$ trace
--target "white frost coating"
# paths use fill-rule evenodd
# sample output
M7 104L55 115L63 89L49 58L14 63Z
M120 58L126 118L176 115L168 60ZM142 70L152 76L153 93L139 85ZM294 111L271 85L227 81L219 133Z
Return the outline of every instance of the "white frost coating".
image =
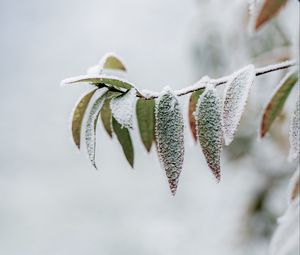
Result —
M91 162L93 166L97 169L95 161L96 138L96 126L99 114L104 102L106 95L107 89L102 89L103 93L93 104L88 117L86 125L85 134L86 143L88 155Z
M169 88L165 88L159 97L156 101L155 110L155 117L156 121L155 132L157 145L157 149L160 161L163 168L164 169L168 179L170 189L173 195L175 195L177 188L180 174L182 169L184 157L184 130L183 117L180 105L178 99L174 93Z
M299 158L300 150L300 105L300 101L299 96L296 103L296 108L293 113L291 119L290 124L289 139L290 145L289 160L292 160L297 158L298 156Z
M294 255L299 254L299 201L299 197L291 203L285 213L278 221L279 225L276 230L271 242L270 249L270 255Z
M234 73L228 81L226 85L225 91L225 95L223 105L223 123L224 137L225 145L229 145L232 141L239 125L242 115L244 111L249 94L251 88L254 80L255 74L255 68L253 65L249 65Z
M113 52L109 52L105 54L99 61L99 67L102 68L103 68L103 66L109 57L113 57L119 60L126 69L126 65L125 67L123 59L120 56Z
M199 98L197 104L195 113L197 136L208 165L219 183L221 177L220 164L220 159L223 141L222 116L222 106L221 101L218 96L216 90L212 85L208 85L205 91Z
M136 90L131 88L128 92L120 96L112 98L110 102L110 106L112 111L113 116L118 122L118 123L122 125L122 127L128 128L132 128L133 126L133 117L136 98Z
M299 177L300 178L299 174L300 170L299 165L297 169L291 179L289 184L288 193L288 204L292 203L292 201L299 197L300 181Z

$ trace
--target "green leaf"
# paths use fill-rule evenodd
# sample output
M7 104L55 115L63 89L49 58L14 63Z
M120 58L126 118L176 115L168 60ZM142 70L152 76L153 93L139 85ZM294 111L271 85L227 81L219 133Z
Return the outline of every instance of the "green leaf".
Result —
M122 91L127 90L134 87L131 83L120 78L112 76L102 75L97 75L90 74L86 75L82 75L75 77L69 78L62 81L61 84L64 85L78 83L90 83L99 87L101 87L105 86L109 88L113 88Z
M104 69L114 69L119 70L126 71L126 67L125 66L122 62L119 57L112 53L107 53L100 61L100 66Z
M298 79L298 75L297 72L291 72L293 73L288 73L281 81L279 85L276 89L264 110L263 113L262 122L261 120L260 134L261 138L264 137L269 130L273 122L281 111L292 89L296 83Z
M156 101L155 116L155 120L156 126L155 130L157 150L158 152L159 158L166 173L168 180L170 189L173 195L175 195L177 188L180 174L182 169L184 157L184 127L183 118L180 105L178 100L176 96L169 88L165 88L165 89Z
M87 94L83 96L75 107L73 114L72 120L72 124L71 128L72 130L72 134L74 142L78 148L79 149L80 149L81 133L82 124L85 112L92 97L96 91L98 89L94 89Z
M133 169L134 159L134 152L132 143L131 139L130 134L127 128L121 126L113 116L112 118L112 124L114 132L116 135L118 140L121 145L126 158L128 162L131 166Z
M191 94L189 102L189 123L192 133L193 137L196 142L197 139L196 122L195 120L194 113L196 109L196 105L200 96L204 91L204 89L200 89L200 90L195 91Z
M155 118L154 113L155 105L155 101L153 100L138 99L136 106L136 110L137 120L141 138L144 145L147 151L149 152L151 148L153 140L154 140Z
M220 164L220 159L223 141L222 120L222 105L214 87L208 86L205 91L200 97L197 104L195 113L197 132L198 139L205 157L208 165L219 183L221 177Z
M277 15L280 10L287 2L287 0L264 0L264 2L260 11L256 19L255 28L255 30L257 30L263 25Z
M91 162L93 166L97 169L97 167L95 161L96 140L96 127L101 108L102 108L106 95L106 90L105 88L105 92L96 100L92 106L88 117L86 126L85 135L86 142L88 155Z
M106 98L102 107L101 112L101 119L104 127L107 133L111 138L112 136L112 132L113 134L111 122L112 118L112 113L110 107L110 102L111 98Z

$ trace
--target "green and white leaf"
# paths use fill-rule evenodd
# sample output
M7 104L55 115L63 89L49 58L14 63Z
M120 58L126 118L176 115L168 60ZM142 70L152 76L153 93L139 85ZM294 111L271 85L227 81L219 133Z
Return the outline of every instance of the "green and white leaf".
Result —
M71 125L72 135L75 145L80 149L81 136L81 132L82 124L85 112L92 97L96 91L98 89L94 89L80 98L79 102L76 105L73 112L72 117L72 123Z
M166 173L171 191L174 196L176 192L180 174L182 169L184 157L184 129L183 118L180 105L178 100L174 93L168 88L164 90L156 101L155 114L155 120L156 124L155 129L157 148L158 153L162 166Z
M110 109L111 107L113 117L117 120L119 124L126 128L132 128L133 126L133 118L134 110L136 99L136 90L134 89L130 89L129 91L117 97L112 98L110 102Z
M86 141L87 151L89 158L93 166L97 169L96 163L95 160L96 140L96 127L101 108L102 108L106 95L107 89L104 89L102 95L96 99L92 106L87 120L85 132L85 137Z
M293 202L295 199L299 198L300 194L300 175L299 177L300 172L300 168L298 165L298 167L294 173L290 181L289 185L288 198L288 202L289 204Z
M297 72L290 72L282 79L272 96L264 110L263 113L260 130L260 137L264 137L269 130L273 122L276 118L281 112L286 100L288 97L291 91L297 82L298 80L298 76Z
M296 103L296 106L291 118L290 125L289 137L290 147L289 159L292 160L298 158L300 153L300 101L299 96Z
M113 69L117 70L126 71L126 68L123 62L119 56L118 56L114 53L106 53L101 59L99 63L100 67L104 69Z
M133 169L134 161L134 153L133 146L130 135L129 130L121 125L113 116L112 121L113 130L116 135L119 142L121 146L125 156L128 162Z
M102 107L101 112L101 118L104 128L109 136L112 137L113 132L112 127L112 113L110 107L110 98L106 98Z
M137 101L136 108L137 121L138 123L141 139L147 151L149 152L151 148L153 140L154 140L155 120L155 101L153 100L138 99Z
M233 140L235 134L239 125L242 116L244 111L249 94L251 87L252 87L255 75L255 68L253 65L249 65L238 71L233 74L227 82L224 94L225 95L223 105L223 128L225 145L229 145Z
M223 141L222 114L222 106L220 98L219 98L215 89L213 86L208 86L205 91L200 97L197 104L195 113L197 133L197 137L199 141L201 146L208 165L212 171L218 181L220 181L221 176L220 165L220 159Z

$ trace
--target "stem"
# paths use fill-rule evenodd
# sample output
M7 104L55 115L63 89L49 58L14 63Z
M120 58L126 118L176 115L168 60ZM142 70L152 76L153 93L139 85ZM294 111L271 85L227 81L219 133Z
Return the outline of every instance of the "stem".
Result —
M285 61L280 63L267 66L259 68L256 68L255 73L256 71L256 76L260 76L269 73L280 70L286 69L296 65L296 61L292 60L293 61ZM177 90L174 93L178 96L182 96L193 92L201 89L205 89L206 86L208 82L200 79L200 80L193 84L192 86ZM137 96L141 98L148 99L154 99L159 97L159 93L157 92L149 91L137 90ZM215 84L213 85L218 86L226 84L228 80L229 80L231 76L226 76L216 79L210 79L209 82L211 84Z

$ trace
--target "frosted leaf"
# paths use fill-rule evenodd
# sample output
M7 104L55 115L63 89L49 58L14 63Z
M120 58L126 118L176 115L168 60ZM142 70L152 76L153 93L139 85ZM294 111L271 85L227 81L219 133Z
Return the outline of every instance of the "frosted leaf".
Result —
M298 167L291 179L289 184L288 199L289 203L290 203L296 199L300 194L300 178L299 174L300 170L299 165Z
M119 70L126 71L126 68L121 59L121 58L114 53L111 53L111 52L104 55L99 62L99 66L104 69L114 69Z
M113 132L112 129L112 122L111 124L112 117L112 113L110 107L110 101L111 99L106 98L101 110L101 118L104 128L109 136L112 137Z
M285 213L278 221L279 224L273 236L270 247L270 255L294 255L299 254L299 200L299 196L296 200L292 201Z
M242 115L244 111L249 94L251 88L254 80L255 74L255 68L253 65L249 65L240 70L232 75L226 85L224 102L223 103L223 119L224 137L225 145L229 145L232 141L239 125Z
M300 150L300 143L299 145L300 137L300 101L299 96L296 103L296 108L293 113L292 116L290 124L289 138L290 146L289 160L296 159L298 156L299 158Z
M218 181L220 181L221 176L220 169L220 158L222 147L223 142L222 119L222 106L221 101L218 96L214 87L210 86L207 86L206 90L200 97L197 103L195 115L196 122L197 136L201 146L208 165L212 171Z
M72 123L71 125L72 135L74 142L78 148L79 149L80 149L81 135L81 129L84 116L85 113L89 103L92 97L96 91L98 89L94 89L87 94L80 98L79 102L76 105L72 115Z
M297 72L289 72L280 82L278 86L275 90L268 103L264 109L260 128L260 137L264 137L269 130L273 122L276 118L280 112L281 112L286 100L290 94L291 91L297 82L298 78L298 76Z
M100 112L101 109L103 105L106 95L106 89L104 89L104 94L101 95L93 104L89 113L89 114L86 125L85 134L86 144L87 148L87 152L90 160L94 167L97 169L95 161L96 138L96 126Z
M163 168L167 176L171 192L174 196L176 192L180 174L182 169L184 157L184 129L183 118L180 105L178 100L174 93L168 88L165 88L164 90L156 101L155 110L155 119L156 123L155 128L156 142L158 154Z
M112 114L116 120L120 123L122 127L128 128L132 128L133 126L133 117L136 98L136 90L134 89L130 89L129 91L124 94L117 97L112 98L110 103L111 111L112 109Z

